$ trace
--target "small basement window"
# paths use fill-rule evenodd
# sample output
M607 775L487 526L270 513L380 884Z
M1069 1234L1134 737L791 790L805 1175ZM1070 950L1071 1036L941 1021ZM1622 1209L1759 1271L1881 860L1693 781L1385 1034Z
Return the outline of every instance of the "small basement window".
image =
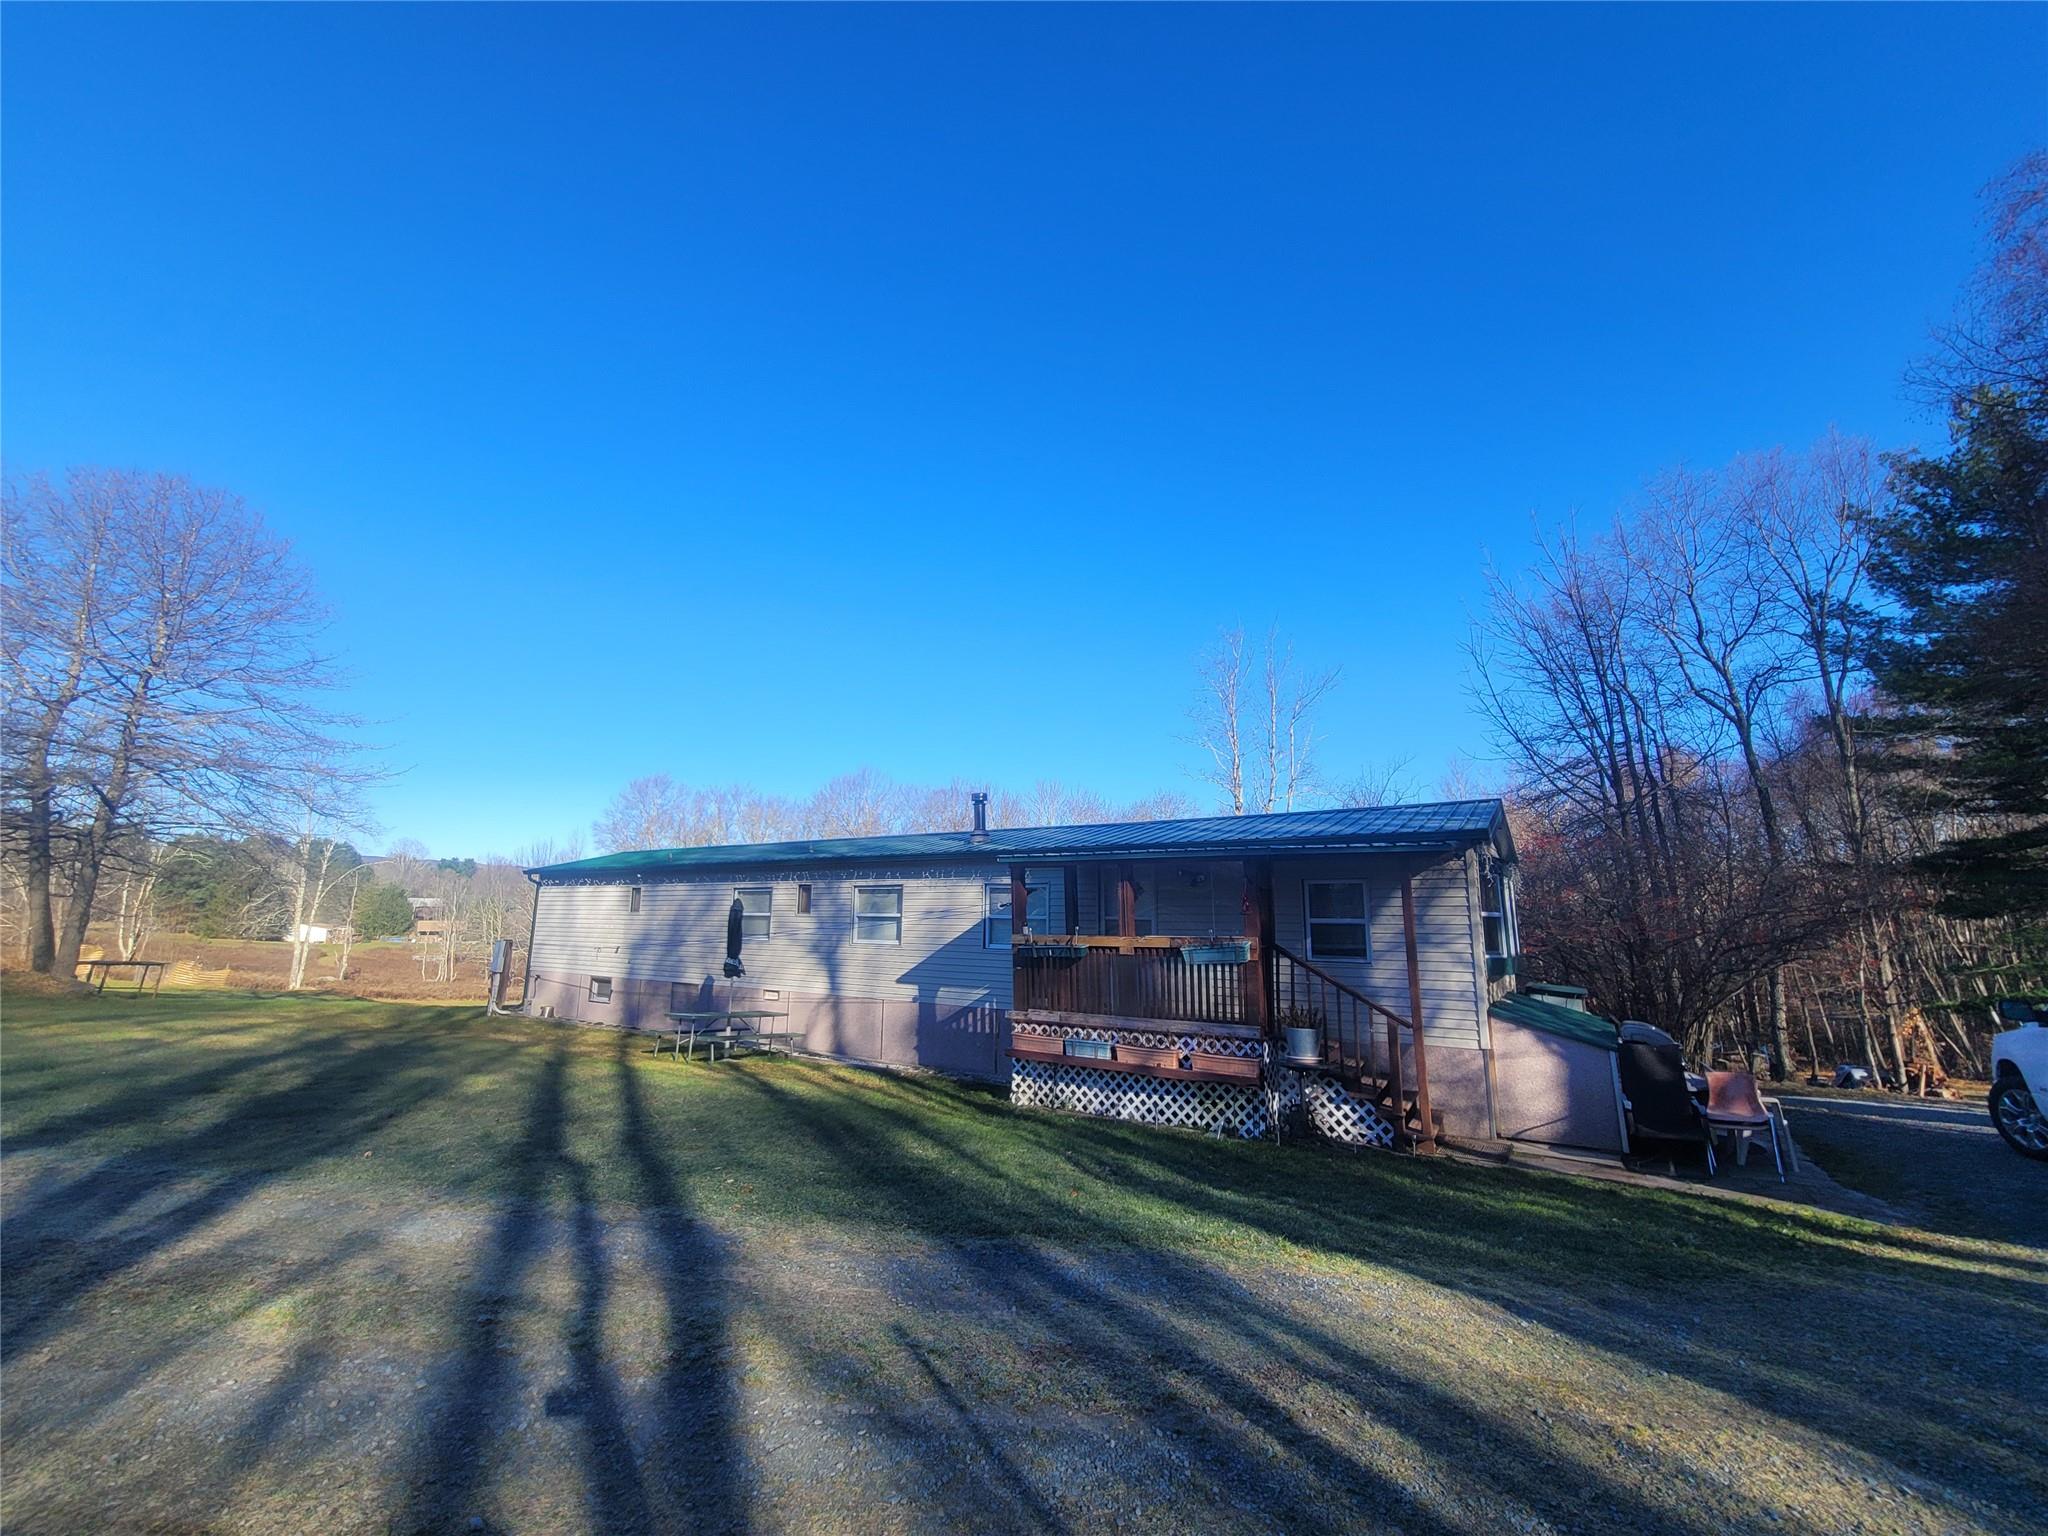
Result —
M1309 958L1367 959L1369 951L1368 912L1365 882L1357 880L1304 882Z
M629 902L629 913L639 913L642 908L642 889L636 886L631 888Z
M772 922L772 886L736 887L734 894L743 904L741 931L743 938L765 940L771 936Z
M593 1002L608 1003L612 997L612 978L592 976L589 983L589 1000Z
M810 915L812 908L812 886L808 883L799 883L796 888L796 912L801 915Z
M1011 948L1012 920L1012 885L1007 881L987 883L984 943L987 948ZM1049 930L1049 888L1043 885L1027 884L1026 927L1033 934L1043 934Z
M900 945L902 940L903 887L898 885L884 886L857 886L855 894L855 942Z

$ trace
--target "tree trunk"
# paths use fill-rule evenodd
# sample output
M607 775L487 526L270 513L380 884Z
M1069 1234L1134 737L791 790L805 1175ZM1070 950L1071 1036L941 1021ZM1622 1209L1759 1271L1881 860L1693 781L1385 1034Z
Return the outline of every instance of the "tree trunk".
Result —
M1792 1052L1789 1031L1787 1002L1783 967L1772 970L1768 978L1769 1020L1772 1081L1782 1083L1788 1079Z
M51 841L51 797L46 764L31 769L32 779L23 833L26 893L25 916L28 962L31 970L48 975L56 971L56 945L51 893L53 863Z
M1870 940L1877 964L1882 1016L1898 1081L1902 1090L1906 1088L1907 1054L1901 1027L1903 1001L1894 966L1883 933L1873 918L1868 924Z
M88 651L92 648L100 578L99 544L96 539L86 559L71 626L63 680L48 699L32 735L25 775L28 805L24 825L27 944L30 968L38 973L73 975L78 946L72 946L68 962L61 964L52 894L54 789L53 754L68 711L80 700Z

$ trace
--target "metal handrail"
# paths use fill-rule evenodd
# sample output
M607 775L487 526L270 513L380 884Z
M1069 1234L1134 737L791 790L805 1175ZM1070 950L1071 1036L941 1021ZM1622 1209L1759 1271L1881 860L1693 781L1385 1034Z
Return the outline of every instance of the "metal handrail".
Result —
M1274 954L1313 976L1394 1024L1413 1033L1413 1026L1405 1017L1276 943L1271 947Z

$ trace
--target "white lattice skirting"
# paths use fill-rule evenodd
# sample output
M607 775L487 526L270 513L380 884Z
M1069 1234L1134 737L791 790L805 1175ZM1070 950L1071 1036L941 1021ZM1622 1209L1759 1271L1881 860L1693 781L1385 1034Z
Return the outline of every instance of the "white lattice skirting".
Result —
M1265 1089L1258 1084L1197 1082L1144 1077L1070 1064L1012 1059L1010 1095L1015 1104L1202 1131L1251 1139L1265 1136L1271 1128Z
M1306 1101L1310 1123L1323 1136L1346 1144L1390 1148L1395 1144L1394 1128L1374 1105L1353 1095L1337 1079L1311 1072L1291 1075L1299 1079L1301 1096Z

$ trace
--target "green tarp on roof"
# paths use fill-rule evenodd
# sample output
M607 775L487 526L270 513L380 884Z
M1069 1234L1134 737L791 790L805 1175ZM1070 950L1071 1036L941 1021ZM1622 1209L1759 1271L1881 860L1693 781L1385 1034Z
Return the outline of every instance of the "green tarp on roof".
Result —
M1521 1026L1538 1030L1583 1044L1613 1051L1618 1048L1618 1029L1614 1022L1602 1017L1516 993L1495 1001L1489 1008L1490 1015Z

